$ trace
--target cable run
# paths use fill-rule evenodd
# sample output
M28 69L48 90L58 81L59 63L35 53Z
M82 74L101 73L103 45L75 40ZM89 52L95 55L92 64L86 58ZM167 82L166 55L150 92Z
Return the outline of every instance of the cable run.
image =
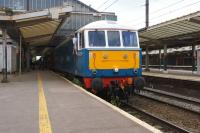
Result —
M200 1L197 1L197 2L189 4L174 10L168 12L158 16L151 18L150 17L150 21L153 20L157 19L166 15L171 14L173 13L181 10L194 5L200 3ZM141 21L133 25L134 26L138 25L145 22L146 21ZM140 18L139 20L141 20ZM150 23L152 23L151 21ZM133 19L133 21L134 21L134 20Z
M166 9L176 5L186 0L180 0L180 1L173 3L163 8L161 8L155 11L149 13L153 14L158 13L158 12Z
M97 9L99 9L104 5L110 1L111 0L107 0L104 2L99 6L98 7Z
M161 11L171 7L180 3L186 0L181 0L177 2L175 2L173 3L165 7L164 7L152 12L150 12L151 16L153 14L156 14ZM143 19L143 17L138 17L140 18L134 19L132 21L136 20L137 21ZM130 20L130 22L131 22L131 21Z
M178 11L183 9L194 5L200 3L200 1L197 1L197 2L190 4L187 5L174 10L168 12L164 14L160 15L156 17L151 18L150 20L153 20L159 18L168 14L170 14Z
M105 11L112 6L120 0L116 0L113 2L102 11Z

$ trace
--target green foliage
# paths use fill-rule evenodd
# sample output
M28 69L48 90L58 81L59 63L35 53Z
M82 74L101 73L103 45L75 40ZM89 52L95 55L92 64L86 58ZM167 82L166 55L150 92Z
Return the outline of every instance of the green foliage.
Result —
M74 78L72 82L76 84L77 85L82 87L82 85L79 79L75 78Z
M8 8L5 8L5 11L6 15L12 16L14 14L12 9Z
M112 96L111 99L111 104L112 104L118 107L121 105L119 97L116 97Z
M5 8L0 7L0 11L5 13L7 15L12 16L14 13L12 9L10 8L5 7Z

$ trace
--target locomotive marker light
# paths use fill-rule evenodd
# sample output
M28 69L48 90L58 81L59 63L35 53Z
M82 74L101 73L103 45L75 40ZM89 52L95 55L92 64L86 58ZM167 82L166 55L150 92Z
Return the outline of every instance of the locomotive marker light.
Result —
M123 57L123 59L127 60L128 59L128 55L126 53Z
M97 70L93 69L92 72L95 76L97 74Z
M108 59L108 55L106 54L104 54L103 57L103 59Z
M136 75L138 72L138 70L137 69L133 69L133 71Z

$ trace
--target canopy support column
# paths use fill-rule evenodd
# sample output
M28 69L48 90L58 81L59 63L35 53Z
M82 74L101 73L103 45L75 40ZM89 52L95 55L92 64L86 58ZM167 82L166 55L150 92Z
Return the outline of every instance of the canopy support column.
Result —
M200 50L198 50L197 53L197 74L200 75Z
M165 43L164 48L164 55L163 59L164 71L167 71L167 64L168 66L167 61L167 45Z
M161 49L159 49L159 68L161 71L162 66L161 62L162 64L161 58L162 60L162 56Z
M19 49L20 54L19 61L19 73L21 76L22 72L22 36L20 34L20 39L19 46L20 44Z
M8 82L7 73L7 32L6 34L7 31L4 27L2 30L2 35L3 43L2 47L3 57L3 67L2 71L3 75L2 83L7 83Z
M145 63L145 71L150 71L149 68L149 49L147 45L146 50Z
M26 67L27 71L30 71L30 48L28 46L26 49Z
M195 50L195 45L193 43L192 48L192 72L194 72L196 68L195 59L196 58L195 55L196 57Z

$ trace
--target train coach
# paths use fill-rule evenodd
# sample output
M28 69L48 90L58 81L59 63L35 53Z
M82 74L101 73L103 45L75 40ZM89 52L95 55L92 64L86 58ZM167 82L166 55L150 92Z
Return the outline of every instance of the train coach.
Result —
M126 98L136 89L141 89L144 85L144 80L142 77L142 55L139 43L138 35L137 31L125 26L120 25L114 21L107 21L99 21L93 22L87 25L76 31L74 37L67 39L55 49L54 54L54 69L63 73L65 73L77 79L79 79L86 89L96 94L100 94L110 98L111 96L122 98L120 99Z

